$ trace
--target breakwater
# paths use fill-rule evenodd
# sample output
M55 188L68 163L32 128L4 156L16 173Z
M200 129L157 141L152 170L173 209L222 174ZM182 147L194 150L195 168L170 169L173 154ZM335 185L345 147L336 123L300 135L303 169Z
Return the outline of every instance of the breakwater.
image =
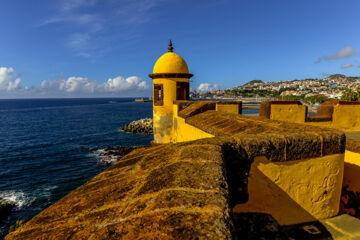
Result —
M146 119L142 119L134 121L133 120L130 124L120 127L119 130L120 130L131 133L146 134L152 134L153 132L153 120L150 118L144 118Z

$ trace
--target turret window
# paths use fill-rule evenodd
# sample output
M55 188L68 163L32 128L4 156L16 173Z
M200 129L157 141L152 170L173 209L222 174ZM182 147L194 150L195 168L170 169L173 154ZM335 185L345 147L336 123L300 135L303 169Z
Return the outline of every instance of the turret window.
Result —
M177 82L176 85L176 100L189 100L189 83L187 82Z
M153 93L154 99L154 105L157 106L162 106L163 104L164 93L163 92L163 85L161 84L154 84L154 95Z

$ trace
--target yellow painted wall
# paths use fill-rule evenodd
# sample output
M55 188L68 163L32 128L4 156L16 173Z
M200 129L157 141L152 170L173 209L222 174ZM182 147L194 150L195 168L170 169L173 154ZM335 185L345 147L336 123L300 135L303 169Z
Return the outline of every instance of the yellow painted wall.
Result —
M178 115L178 105L174 104L173 107L173 128L172 137L173 135L172 142L174 143L190 141L206 138L214 137L214 135L205 132L197 128L186 123L185 124L185 119L179 116Z
M158 78L153 80L153 84L163 84L163 106L157 106L153 105L153 119L154 141L156 143L170 143L172 139L173 110L173 103L176 99L176 82L189 82L189 79L177 78Z
M280 105L282 104L272 104L271 107L270 119L291 122L299 123L303 123L305 122L306 114L306 106L302 105L288 104Z
M344 177L343 184L344 186L348 185L349 186L349 190L360 192L360 153L357 153L346 150L345 152L345 156L344 163L345 161L344 172Z
M249 201L244 204L239 204L234 207L234 212L259 212L271 214L281 225L287 225L328 218L338 214L342 184L344 163L344 154L333 155L310 159L284 162L270 162L264 157L256 157L252 163L248 181Z
M360 129L360 105L335 105L334 108L332 126L335 128L340 129L346 131L359 131Z
M239 114L239 105L237 104L218 104L217 102L216 107L216 111L226 112L228 113Z
M326 122L305 122L308 124L315 126L333 128L338 129L344 131L360 131L360 105L339 105L339 104L334 106L333 118L332 121Z

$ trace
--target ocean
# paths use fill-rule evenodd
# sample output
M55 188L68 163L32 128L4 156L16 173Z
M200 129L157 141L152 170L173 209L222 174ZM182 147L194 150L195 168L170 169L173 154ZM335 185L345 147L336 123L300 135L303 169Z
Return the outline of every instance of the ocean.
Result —
M129 134L118 130L120 126L142 118L152 118L152 102L136 102L131 98L107 98L105 99L32 99L0 100L0 198L15 203L12 213L0 221L0 240L7 232L9 227L18 220L32 217L105 169L109 166L102 163L98 155L106 147L121 147L141 145L149 145L154 136L150 135ZM257 113L257 110L244 110L243 113Z
M23 218L31 218L45 208L58 200L108 167L101 162L97 154L99 150L109 147L131 146L138 145L149 145L153 135L137 135L125 133L118 130L119 127L134 120L152 117L152 102L136 103L131 98L116 98L112 99L32 99L0 100L0 198L16 203L10 216L0 220L0 240L6 233L10 225Z

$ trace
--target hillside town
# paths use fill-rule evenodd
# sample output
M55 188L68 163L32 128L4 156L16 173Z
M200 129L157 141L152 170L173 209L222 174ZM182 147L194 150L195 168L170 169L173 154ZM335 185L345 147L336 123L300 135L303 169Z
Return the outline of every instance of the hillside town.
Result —
M192 92L192 98L219 99L225 99L229 98L234 99L261 97L275 98L290 99L294 99L298 100L319 96L325 99L340 99L345 91L352 91L357 92L360 87L360 77L351 77L340 74L335 74L322 79L316 79L292 80L286 81L264 82L261 80L253 80L243 85L232 88L205 92L196 91Z

